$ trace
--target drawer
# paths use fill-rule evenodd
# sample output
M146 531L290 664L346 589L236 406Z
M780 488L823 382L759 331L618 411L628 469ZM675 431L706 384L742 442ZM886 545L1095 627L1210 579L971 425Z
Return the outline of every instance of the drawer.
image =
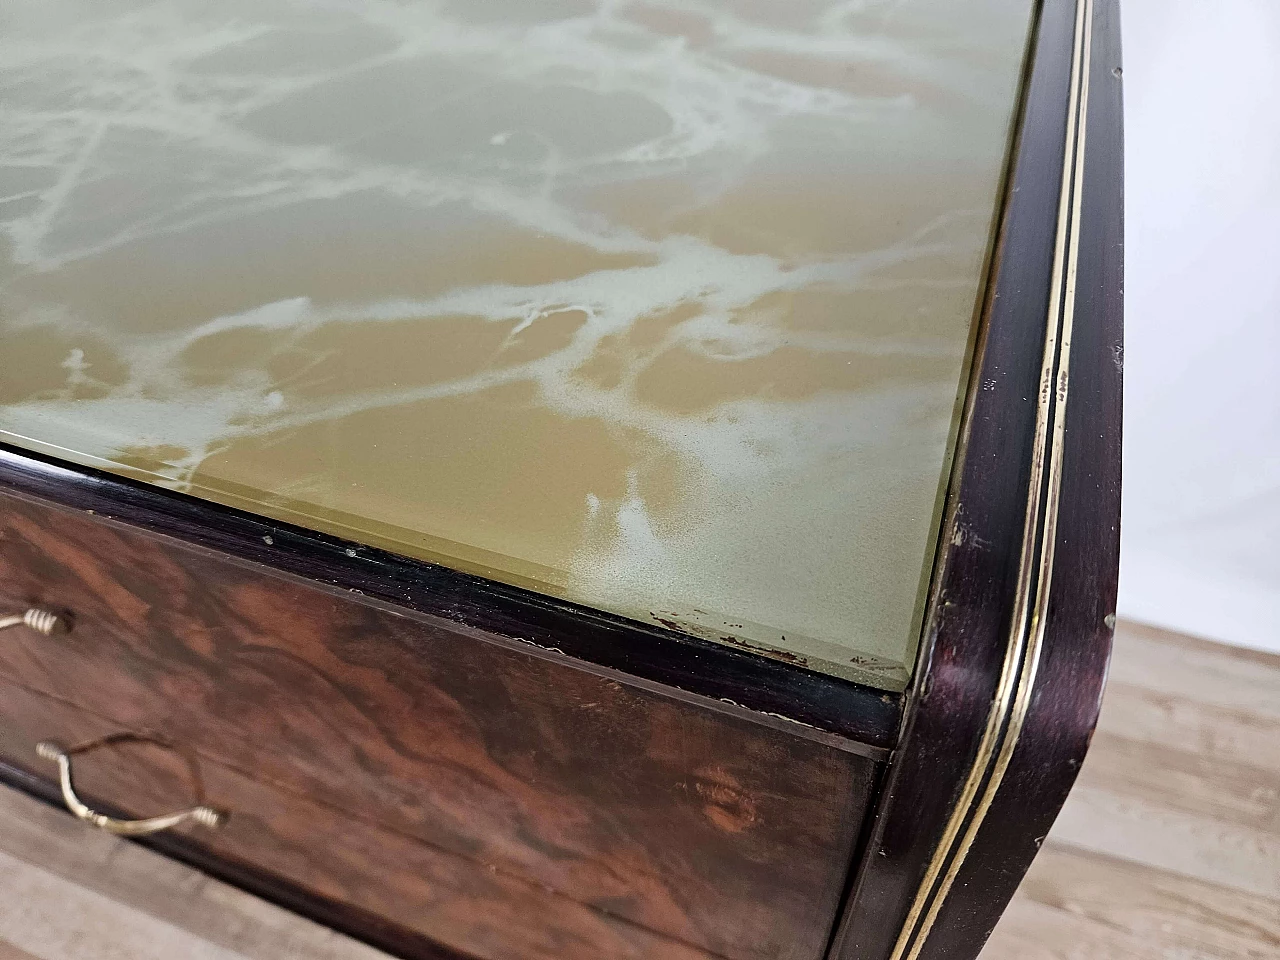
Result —
M338 884L338 897L354 895L334 877L335 833L366 832L380 868L400 856L398 845L555 897L510 924L524 936L571 934L588 914L612 931L620 923L655 937L734 958L817 958L825 948L868 801L876 764L847 751L573 667L551 656L504 646L456 624L361 601L96 518L29 500L0 495L0 603L68 610L75 624L69 634L45 636L24 628L0 633L0 675L30 695L0 702L0 716L21 728L23 745L64 734L31 726L16 704L63 704L108 730L154 731L194 752L239 792L267 791L282 813L254 830L278 831L263 869L289 876L317 870L298 882ZM413 927L483 953L456 930L475 908L470 893L442 898ZM329 822L285 813L282 799L326 811ZM254 844L247 841L226 855L253 859ZM103 795L126 804L131 796L106 783ZM232 843L239 827L211 843ZM616 956L648 955L634 945ZM616 955L596 944L592 958ZM247 820L228 795L237 822ZM383 887L388 899L408 895Z
M598 960L603 957L708 960L712 954L571 901L528 881L349 818L330 807L253 778L224 765L201 759L194 764L203 797L230 814L216 830L197 825L177 827L184 845L213 856L229 866L264 871L319 898L373 914L411 933L420 933L479 958ZM150 816L191 806L195 790L191 767L178 751L141 744L100 747L72 758L76 790L89 804L121 816ZM117 724L65 703L0 680L0 761L56 778L56 768L34 748L43 739L76 746L118 731Z

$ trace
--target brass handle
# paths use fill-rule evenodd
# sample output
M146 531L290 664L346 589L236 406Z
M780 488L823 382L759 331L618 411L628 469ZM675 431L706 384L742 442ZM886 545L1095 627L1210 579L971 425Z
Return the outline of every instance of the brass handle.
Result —
M62 795L67 808L78 818L112 834L127 836L141 836L166 830L189 821L214 829L226 821L225 814L208 806L200 805L178 812L149 818L133 820L116 819L92 810L76 794L72 778L72 755L97 745L101 740L69 751L52 742L46 741L38 744L36 750L40 757L57 762L59 769Z
M19 614L0 617L0 629L24 625L47 636L60 629L65 624L57 614L45 609L34 607Z

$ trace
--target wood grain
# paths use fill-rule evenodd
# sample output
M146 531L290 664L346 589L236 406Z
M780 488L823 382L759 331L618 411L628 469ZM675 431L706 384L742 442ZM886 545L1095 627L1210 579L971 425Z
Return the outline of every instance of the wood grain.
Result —
M1122 851L1152 865L1221 885L1231 885L1246 893L1266 897L1280 897L1280 836L1172 808L1159 801L1142 800L1122 793L1085 787L1078 791L1059 819L1061 833L1072 838L1072 845L1095 851Z
M1280 733L1280 658L1158 632L1126 623L1118 632L1113 683L1104 704L1095 745L1081 772L1080 782L1051 833L1059 843L1137 861L1256 897L1280 898L1280 754L1275 737Z
M1125 623L1119 630L1107 688L1115 693L1105 701L1098 728L1101 732L1196 755L1280 772L1280 661L1275 656L1176 635L1134 623Z
M1280 901L1241 892L1239 880L1220 886L1141 862L1142 848L1122 844L1103 854L1071 846L1071 837L1060 822L1028 873L982 955L982 960L1271 960L1280 954ZM119 902L122 908L103 916L84 960L116 960L131 934L134 912L139 911L186 930L190 936L234 951L246 960L371 960L382 955L135 845L88 829L64 813L28 797L0 788L0 850L14 860L0 882L25 869L40 869ZM1155 770L1165 754L1126 753L1134 770L1113 781L1108 772L1122 769L1108 754L1127 732L1133 740L1163 744L1168 738L1161 729L1127 725L1127 719L1150 702L1143 683L1156 687L1174 717L1198 717L1199 736L1181 741L1187 756L1212 756L1211 744L1233 744L1231 731L1262 721L1280 704L1280 658L1241 659L1240 651L1121 623L1114 658L1135 682L1108 686L1098 742L1087 759L1081 778L1123 796L1128 784ZM1239 668L1259 695L1253 708L1206 714L1205 701L1219 701L1224 688L1198 678L1227 676ZM1171 809L1182 806L1182 788L1197 796L1214 780L1214 768L1204 767L1200 785L1185 777L1161 780L1162 802ZM12 930L0 919L0 959L29 960L37 955L3 948ZM68 888L47 892L63 914L75 902ZM1271 759L1268 770L1280 782L1280 766ZM1223 760L1234 764L1240 758L1225 750ZM39 955L37 960L67 960L62 956Z
M1051 844L1040 854L982 956L982 960L1270 960L1280 954L1280 902L1248 896L1152 868Z
M32 954L58 960L84 960L102 953L96 932L105 928L112 929L113 951L132 960L164 960L178 955L193 960L236 960L236 953L194 936L185 929L160 920L150 914L123 906L119 901L42 870L27 868L7 855L0 853L0 922L9 932L17 947Z
M186 764L176 752L145 745L138 748L108 748L76 758L78 788L96 805L120 816L145 816L183 807L200 798L230 813L230 822L214 831L187 825L173 834L228 863L249 864L333 902L350 905L465 954L487 959L596 960L600 958L707 960L712 954L473 861L362 823L310 799L262 783L228 767L201 758L199 768L205 789L196 796ZM116 731L114 722L0 680L0 758L38 772L49 766L34 755L34 743L44 738L75 745ZM422 956L440 957L434 949Z
M69 635L51 638L15 629L0 647L0 674L134 731L159 730L209 759L451 853L547 887L589 907L730 957L817 956L825 942L860 821L874 765L851 754L487 643L452 624L411 618L311 589L100 521L22 500L0 496L0 587L14 604L58 603L72 610L77 622Z
M1108 731L1100 732L1093 742L1099 756L1085 766L1076 786L1081 795L1102 792L1121 794L1142 804L1212 819L1218 823L1265 833L1280 834L1280 785L1274 768L1142 741L1128 734L1120 735Z

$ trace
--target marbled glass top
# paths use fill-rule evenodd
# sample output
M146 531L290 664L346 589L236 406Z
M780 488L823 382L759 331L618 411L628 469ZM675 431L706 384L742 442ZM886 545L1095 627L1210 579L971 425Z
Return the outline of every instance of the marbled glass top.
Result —
M652 622L656 621L893 690L904 686L915 646L980 283L990 239L1031 12L1032 0L455 0L451 2L157 2L33 0L0 8L0 440Z

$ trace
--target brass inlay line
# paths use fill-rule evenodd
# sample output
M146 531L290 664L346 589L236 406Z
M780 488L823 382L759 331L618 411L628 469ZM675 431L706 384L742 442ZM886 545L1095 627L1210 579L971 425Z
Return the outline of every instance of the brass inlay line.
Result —
M1003 780L1025 722L1043 645L1053 563L1060 492L1070 354L1077 276L1093 12L1093 0L1077 0L1064 158L1050 290L1051 296L1042 363L1026 515L1011 629L999 680L975 760L933 855L892 952L890 960L916 960Z

